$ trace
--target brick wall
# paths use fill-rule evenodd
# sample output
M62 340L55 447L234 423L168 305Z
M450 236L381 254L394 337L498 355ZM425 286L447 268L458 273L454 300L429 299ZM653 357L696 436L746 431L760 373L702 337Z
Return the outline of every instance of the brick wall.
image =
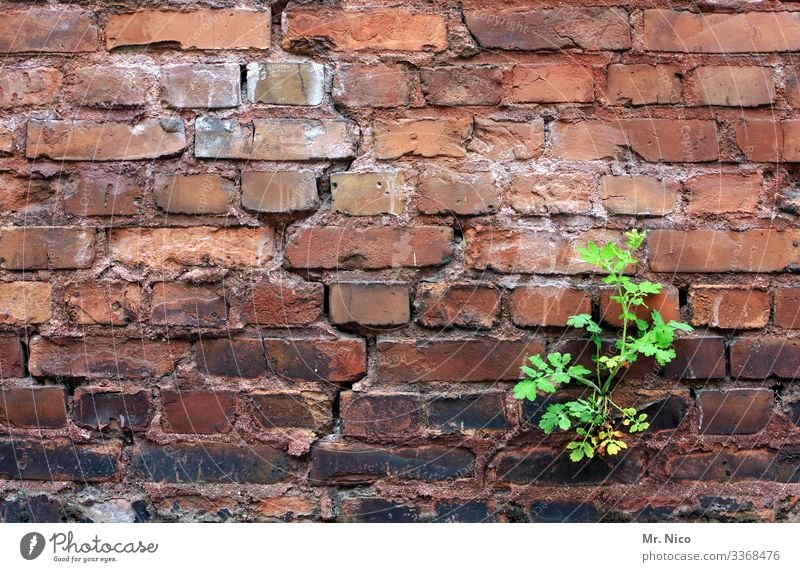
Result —
M800 4L775 0L683 2L642 1L552 2L532 0L342 1L315 2L121 0L117 2L0 2L0 376L0 520L268 520L400 521L791 520L800 515L800 397L793 380L800 371L799 120L800 86L794 52L800 51ZM524 356L560 348L580 355L586 343L564 328L566 317L576 312L608 313L608 294L573 254L576 245L611 238L634 226L651 230L638 274L666 285L654 306L697 327L678 342L678 358L661 371L645 366L630 369L619 387L620 401L649 412L653 426L617 460L576 466L560 455L563 436L546 437L535 427L543 403L516 402L509 392Z

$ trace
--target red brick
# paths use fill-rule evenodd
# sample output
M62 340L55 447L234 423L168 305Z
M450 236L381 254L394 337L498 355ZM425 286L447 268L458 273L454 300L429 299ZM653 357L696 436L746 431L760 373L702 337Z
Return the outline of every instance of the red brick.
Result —
M14 141L15 137L13 131L13 129L9 123L0 122L0 156L13 154L14 150Z
M143 265L152 268L178 268L182 265L193 266L204 266L213 265L229 267L246 266L259 267L272 259L275 246L273 228L266 226L257 228L239 227L142 228L113 229L109 231L109 252L112 259L133 266Z
M781 328L794 329L800 328L800 288L786 287L788 288L775 288L774 320L775 324Z
M420 429L423 412L423 405L421 399L416 394L377 394L346 391L341 393L341 412L344 435L349 437L376 438L387 435L394 436L414 434Z
M514 177L511 183L509 199L511 205L514 210L522 214L531 215L573 214L588 214L591 209L591 198L595 193L597 185L596 178L592 175L577 173L567 174L525 174Z
M314 516L317 512L317 502L313 499L308 499L300 497L286 496L275 497L259 499L258 504L257 513L265 517L279 519L283 521L295 520L299 517L308 516Z
M369 269L392 268L405 266L414 267L436 266L448 263L451 253L453 234L452 228L432 226L417 226L408 228L396 227L373 227L369 228L335 227L303 228L290 235L284 257L286 265L293 268L354 269L358 268Z
M212 50L233 49L265 49L269 47L270 41L271 14L269 9L263 8L257 11L241 10L220 10L204 9L182 12L151 10L146 10L125 14L112 14L109 18L106 29L106 48L111 49L122 46L157 44L176 45L183 49L208 49Z
M86 268L91 266L95 257L95 230L59 227L1 227L0 232L0 267L9 270L65 269Z
M490 213L498 210L501 202L499 187L490 171L470 173L465 173L437 168L428 168L420 175L417 192L417 206L420 212L431 214L444 214L453 213L459 215L470 215Z
M764 327L768 323L770 312L770 297L767 289L748 287L692 285L689 291L689 301L692 317L690 324L700 326L705 325L727 329L743 329Z
M489 159L496 161L532 159L540 154L544 147L544 123L542 119L535 119L529 122L521 122L494 120L481 117L475 117L473 137L469 144L468 150L479 153Z
M291 429L307 429L315 431L329 430L332 423L332 404L330 398L321 393L313 392L278 392L258 391L250 394L249 398L254 417L261 427L268 430L276 429L280 430Z
M650 232L647 239L648 247L648 258L651 270L657 272L767 272L780 271L798 263L798 247L793 244L798 241L798 234L793 231L763 230L732 231L716 230L693 230L689 231L658 229Z
M39 324L49 321L51 317L50 303L52 287L48 282L17 281L19 282L0 283L0 324Z
M105 387L82 387L75 389L73 418L76 424L94 429L104 429L116 422L121 428L131 428L135 430L143 430L147 428L152 416L152 406L149 390L132 387L121 388Z
M159 377L173 371L177 361L185 358L189 346L188 342L181 340L155 341L140 339L117 339L91 336L80 338L57 337L49 338L36 336L31 339L29 346L30 355L29 366L31 374L35 376L102 379L111 378L126 378Z
M415 306L418 322L427 327L444 328L454 326L472 328L491 328L496 321L500 309L501 293L493 287L476 284L422 283L418 285Z
M162 413L162 423L165 431L170 433L201 434L226 433L231 431L236 412L235 407L236 403L234 394L226 391L182 390L162 389L161 393Z
M75 180L67 180L64 186L64 209L68 214L80 216L119 216L134 215L139 212L143 190L143 184L135 178L126 174L110 172L106 169L89 168L80 170Z
M53 106L55 93L60 87L63 77L60 71L51 68L27 69L4 68L3 75L0 79L0 108L9 108L32 105L41 106Z
M442 156L459 158L465 156L465 146L471 132L471 120L463 119L403 119L399 120L380 120L375 123L374 132L376 156L380 159L395 159L405 156L433 157Z
M0 211L10 213L19 212L29 214L33 214L44 211L50 207L54 192L51 183L47 180L29 177L16 176L10 173L0 173L0 189L2 189L2 196L0 196Z
M324 290L323 284L304 282L264 282L251 285L242 304L242 311L245 322L249 324L257 324L276 327L285 327L309 324L318 320L322 313Z
M676 352L676 357L666 365L663 371L663 376L670 379L691 380L720 379L726 377L725 341L722 337L710 336L689 338L677 338L674 343L674 348Z
M225 214L231 209L236 193L236 186L234 182L214 174L207 174L185 175L177 174L173 175L157 175L155 179L154 195L156 204L160 209L170 213L203 214Z
M238 64L178 64L161 67L161 100L169 106L176 108L201 108L206 109L236 107L240 102L240 89L241 72Z
M800 375L800 340L761 335L755 338L739 338L732 341L730 345L730 358L731 374L734 378L753 379L765 379L772 376L781 378L794 379Z
M308 50L318 46L337 51L385 50L400 51L444 51L447 47L447 32L444 18L440 15L417 13L401 8L346 10L327 8L318 8L314 10L293 10L284 12L284 32L283 47L287 50Z
M0 53L40 52L61 53L86 52L95 51L98 46L98 29L90 12L65 9L61 6L57 9L32 7L27 7L15 13L5 12L0 18Z
M511 82L510 100L515 103L588 102L594 101L594 85L592 75L592 69L577 65L565 64L524 64L514 66Z
M178 118L165 118L158 120L146 119L135 125L125 123L111 122L100 123L81 120L29 120L27 124L26 155L28 159L43 158L72 161L77 160L100 161L148 159L177 154L185 149L186 143L183 121Z
M475 269L490 269L503 273L574 274L593 272L595 268L581 261L578 255L577 247L584 247L590 240L602 245L607 241L622 242L620 232L603 229L594 229L573 237L556 232L517 228L509 229L499 229L481 226L466 229L464 235L466 242L466 266Z
M736 144L748 159L752 161L769 162L777 162L782 160L784 140L784 131L780 122L769 119L748 119L744 121L734 123Z
M680 321L680 306L678 289L672 286L664 285L661 293L648 295L644 299L646 305L634 309L634 313L641 319L652 322L651 314L652 310L658 310L661 314L665 321L673 320ZM619 316L622 312L620 305L616 302L611 301L610 297L617 294L615 290L605 289L601 290L600 305L600 314L603 321L612 326L620 327L622 322Z
M44 440L40 438L24 439L15 439L0 441L0 478L18 480L94 482L108 481L118 475L121 463L122 443L118 441L104 444L77 444L71 439L50 439Z
M568 318L574 315L591 313L592 300L585 291L556 286L522 286L514 289L510 301L510 309L511 317L515 325L524 327L535 326L565 326Z
M619 215L658 216L664 216L674 211L678 185L674 182L643 175L627 175L615 176L607 175L602 177L603 204L610 214Z
M689 211L693 214L714 214L735 213L756 214L758 209L762 187L763 179L760 174L730 174L717 173L691 178L685 184L689 192Z
M227 321L228 311L223 285L172 283L159 282L153 286L150 322L154 324L202 327L211 327L223 325Z
M498 7L493 9L466 10L464 14L466 25L481 47L509 50L558 50L572 48L582 48L586 50L624 50L631 46L630 29L627 12L623 8L576 7L568 5L552 9L538 9L515 12Z
M502 84L503 74L501 68L494 66L447 66L449 67L423 68L420 72L422 91L426 102L431 105L451 106L468 105L498 105L502 99Z
M759 432L768 424L774 414L775 402L772 389L740 389L736 388L724 391L710 390L705 390L698 392L697 405L700 411L700 432L710 434L750 434Z
M9 378L22 377L24 373L23 362L22 346L19 338L14 336L0 335L0 378Z
M125 325L137 318L141 299L140 285L122 282L81 282L67 284L64 299L67 313L71 321L78 324Z
M74 70L70 77L70 84L67 90L67 97L74 105L106 108L121 107L136 107L146 105L148 97L148 91L152 82L152 76L145 70L140 67L128 66L106 66L83 66Z
M681 102L682 83L679 66L667 64L610 64L607 69L607 85L605 95L606 99L613 105L628 105L676 104Z
M333 324L343 324L354 323L369 326L380 326L401 325L407 323L410 318L409 287L402 284L376 283L338 283L330 285L329 298L330 319Z
M243 172L241 181L242 191L242 206L246 209L261 212L288 212L310 210L316 209L319 205L319 197L317 191L317 182L313 171L303 170L296 171L283 171L265 172L247 171Z
M776 93L772 68L757 66L702 66L695 69L690 80L694 84L693 93L689 104L744 107L751 107L770 104L774 102Z
M247 94L249 101L278 105L316 106L320 104L324 96L325 71L323 64L313 63L254 62L247 65ZM238 92L238 78L236 82Z
M67 399L66 391L63 387L49 386L41 387L25 387L0 389L0 424L6 424L14 427L28 429L55 429L67 426L67 415L66 411Z
M529 355L544 353L544 344L538 340L459 339L455 340L385 340L378 340L378 378L386 382L460 382L514 380L520 377L519 367Z
M409 104L413 85L407 72L401 66L391 66L380 64L346 64L340 66L335 73L333 82L332 95L335 102L346 107L363 107L386 108L402 107Z
M403 191L405 186L405 179L402 172L395 171L374 172L343 172L330 174L330 185L332 196L332 209L336 212L340 212L356 216L365 216L383 214L401 214L404 209Z
M735 14L721 13L703 14L663 9L654 9L644 11L644 45L646 50L676 52L731 53L770 52L793 51L800 49L800 24L794 12L747 12Z

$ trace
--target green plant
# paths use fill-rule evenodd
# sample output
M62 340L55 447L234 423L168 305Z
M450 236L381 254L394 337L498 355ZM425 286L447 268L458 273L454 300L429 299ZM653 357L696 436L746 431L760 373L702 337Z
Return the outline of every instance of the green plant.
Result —
M643 431L649 427L646 414L637 412L635 408L622 408L612 399L612 386L616 378L641 356L652 357L662 367L675 357L674 338L676 330L691 331L690 325L672 320L665 322L658 310L650 311L651 322L637 317L636 310L646 306L645 297L661 292L661 285L647 281L635 282L623 273L635 262L634 254L642 245L647 233L633 230L626 233L627 249L610 242L601 247L592 242L578 250L583 261L608 273L601 281L615 288L615 294L609 298L621 307L620 319L622 324L618 337L611 346L610 353L604 353L601 327L588 313L571 316L567 322L568 326L586 330L595 347L593 371L579 364L572 364L572 356L567 353L550 352L545 359L538 355L530 356L521 368L525 378L514 387L514 394L517 399L535 400L541 394L555 394L561 386L574 382L587 388L582 397L571 401L549 404L538 425L547 435L558 429L564 431L574 430L577 438L567 444L571 460L576 462L599 455L615 455L628 446L624 440L624 434L614 426L618 417L631 434Z

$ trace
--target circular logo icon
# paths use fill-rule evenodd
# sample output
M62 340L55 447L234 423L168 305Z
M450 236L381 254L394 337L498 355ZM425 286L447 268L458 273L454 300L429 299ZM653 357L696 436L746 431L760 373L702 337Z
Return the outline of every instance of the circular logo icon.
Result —
M45 537L41 534L37 532L30 532L23 536L20 542L20 552L23 558L27 560L33 560L40 556L45 547Z

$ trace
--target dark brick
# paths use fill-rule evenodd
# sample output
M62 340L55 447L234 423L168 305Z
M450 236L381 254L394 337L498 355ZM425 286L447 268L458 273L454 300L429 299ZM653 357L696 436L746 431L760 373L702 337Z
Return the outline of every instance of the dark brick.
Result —
M456 432L466 430L476 430L505 429L508 425L504 405L504 394L498 393L487 393L485 394L435 398L430 401L428 407L428 424L434 428L446 432Z
M775 400L771 389L740 389L736 388L725 391L711 390L704 390L699 392L697 398L697 405L701 412L700 425L700 432L711 434L750 434L759 432L766 427L774 413Z
M656 402L640 410L641 413L647 414L650 425L647 432L655 432L665 430L674 430L682 423L687 411L687 406L685 401L680 396L672 395L664 399Z
M496 462L497 478L503 481L522 484L538 483L547 484L597 484L605 482L636 483L641 476L645 465L642 452L628 451L615 457L597 457L585 463L573 463L564 452L541 448L513 451L501 454Z
M495 520L489 511L486 501L474 500L462 501L440 502L436 503L435 517L435 522L477 523L486 522L491 522Z
M708 336L697 338L681 338L675 340L676 358L665 366L663 373L665 377L672 379L713 379L724 378L726 374L724 338Z
M529 508L531 522L550 523L594 523L599 522L600 516L595 506L591 504L571 501L555 501L547 499L534 501Z
M156 482L190 483L201 482L240 484L244 483L271 484L287 479L291 474L286 452L264 445L251 445L241 446L233 444L216 442L194 443L177 443L164 446L149 442L140 442L135 446L133 460L136 473L146 480Z
M579 339L575 340L565 340L555 344L551 351L557 351L563 353L569 353L572 357L572 363L579 364L593 371L596 367L592 359L596 351L594 343L587 339ZM641 356L626 369L620 370L618 378L638 379L657 372L658 367L654 359ZM611 340L604 340L601 349L603 355L612 355L617 353Z
M467 449L433 445L418 447L372 447L360 444L318 442L311 450L311 480L339 483L366 483L388 477L434 481L449 479L469 479L474 477L475 455Z
M151 420L151 405L150 392L144 389L128 388L121 390L115 390L102 387L80 387L75 389L73 419L76 424L95 429L103 429L110 425L115 419L121 427L129 427L135 430L144 430Z
M418 508L412 505L394 502L379 498L351 498L342 500L341 520L345 522L384 523L402 523L417 522L420 518L420 512Z
M795 424L800 426L800 399L796 399L791 401L786 404L790 420Z
M223 391L186 391L165 389L161 391L162 413L162 421L165 432L192 434L226 433L230 431L235 417L236 407L235 395L231 392Z
M731 375L736 378L755 379L764 379L772 376L790 379L794 379L800 376L800 340L762 336L757 338L740 338L731 342L730 347Z
M0 502L0 522L13 523L29 522L34 523L59 523L65 519L64 506L60 500L47 495L21 496L15 499L8 498Z
M418 395L410 394L368 394L349 391L341 393L341 415L343 423L344 434L353 437L375 437L386 434L393 435L407 433L413 433L419 430L422 413L422 403Z
M15 439L0 441L0 478L28 480L91 482L109 480L117 475L121 451L120 443L100 445L77 445L70 440L50 439L45 442L41 441Z
M254 378L266 373L266 364L263 345L261 339L239 339L231 340L227 338L212 339L200 339L196 345L196 357L198 368L201 372L211 375L233 377Z
M0 424L8 424L14 427L32 429L48 429L61 428L67 426L66 399L66 390L62 387L46 386L44 387L10 388L0 389Z
M752 449L754 450L730 451L728 450L692 453L682 456L672 457L667 464L667 472L670 478L678 480L727 482L751 479L773 481L777 479L777 466L775 460L775 453L765 450Z
M650 523L654 522L658 523L667 522L674 520L675 507L671 506L654 506L648 504L633 515L636 522L641 522Z
M539 422L542 416L546 411L548 406L552 403L563 403L570 400L572 397L552 395L540 395L533 401L527 399L523 400L521 405L522 411L522 422L525 424L538 427Z
M285 392L281 393L269 392L253 392L250 397L253 413L257 422L266 429L300 428L318 431L328 428L332 421L332 405L330 399L321 393L303 392Z

